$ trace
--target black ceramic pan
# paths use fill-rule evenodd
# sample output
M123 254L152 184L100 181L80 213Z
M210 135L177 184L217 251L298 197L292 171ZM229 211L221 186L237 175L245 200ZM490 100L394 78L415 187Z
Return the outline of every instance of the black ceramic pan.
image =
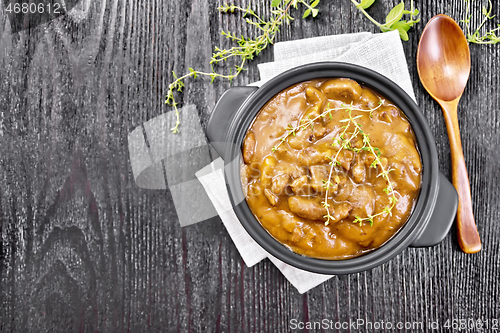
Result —
M207 137L217 151L225 161L225 177L230 199L236 214L245 229L256 242L272 255L286 263L307 271L325 274L346 274L368 270L389 260L400 253L408 247L417 247L434 246L441 242L448 232L456 214L458 199L456 191L449 181L438 171L438 159L434 139L422 113L413 100L396 84L384 76L366 68L349 64L332 62L325 62L300 66L281 74L259 87L234 87L225 92L215 107L207 125ZM239 170L242 162L241 148L246 133L260 109L275 95L293 84L316 78L350 78L374 90L394 103L404 112L414 130L422 161L422 186L417 202L409 219L392 238L376 250L355 258L343 260L329 260L317 259L296 254L273 238L261 225L252 213L246 202L240 180Z

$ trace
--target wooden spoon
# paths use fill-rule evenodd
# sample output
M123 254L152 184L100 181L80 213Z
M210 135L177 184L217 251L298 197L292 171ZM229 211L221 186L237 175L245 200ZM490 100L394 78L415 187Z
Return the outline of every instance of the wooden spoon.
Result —
M442 108L447 128L451 148L452 170L452 181L458 193L459 201L457 216L457 228L459 244L463 251L467 253L475 253L481 250L481 243L473 215L469 183L462 147L457 116L457 107L468 80L471 68L469 46L461 29L453 19L445 15L440 14L433 17L428 23L421 36L417 52L417 67L420 79L424 87L433 98L439 103Z

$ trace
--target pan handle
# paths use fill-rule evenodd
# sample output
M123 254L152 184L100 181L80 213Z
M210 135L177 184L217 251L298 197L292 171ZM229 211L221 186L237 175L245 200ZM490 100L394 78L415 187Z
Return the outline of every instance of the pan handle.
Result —
M455 218L458 206L458 195L455 189L448 179L440 172L439 175L439 189L438 196L435 207L429 222L425 229L411 244L412 247L425 247L434 246L440 243L445 238L448 233Z
M255 92L259 88L252 86L240 86L228 89L221 97L214 108L207 124L206 134L209 141L220 156L224 159L224 152L226 144L226 136L233 119L237 111L247 98Z

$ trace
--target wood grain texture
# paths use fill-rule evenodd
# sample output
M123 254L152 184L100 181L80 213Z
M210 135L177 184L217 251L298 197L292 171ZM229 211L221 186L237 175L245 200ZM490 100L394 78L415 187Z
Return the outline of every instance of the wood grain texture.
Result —
M0 15L0 332L125 332L290 332L290 320L319 321L325 318L335 321L354 320L404 322L422 321L443 323L448 319L500 319L499 305L500 253L499 149L500 141L499 46L471 46L472 73L458 110L463 146L471 185L473 208L484 249L476 255L465 255L459 248L454 229L439 246L423 249L407 249L395 259L368 272L336 277L301 296L267 259L251 268L246 267L219 219L180 228L169 190L141 190L134 185L127 149L127 133L144 122L167 111L164 100L172 69L181 74L189 67L205 69L213 47L231 45L218 34L223 29L245 34L254 34L239 15L222 15L215 10L222 0L161 1L157 0L81 0L68 14L35 28L13 33L4 11ZM404 47L416 96L436 139L441 169L450 179L450 153L445 124L438 104L425 92L418 79L415 62L416 48L425 22L439 12L460 20L464 9L463 0L440 1L415 0L423 21L410 31L410 41ZM296 20L280 31L278 41L376 29L347 0L321 1L319 17ZM189 82L181 103L195 103L205 123L217 98L229 87L228 81L209 85L208 81ZM233 84L245 84L258 79L257 62L272 61L272 49L264 51ZM396 1L379 1L368 11L380 21ZM248 5L267 15L269 11L267 0L234 1L244 7ZM500 7L495 3L494 13L500 14ZM442 327L435 332L448 332Z

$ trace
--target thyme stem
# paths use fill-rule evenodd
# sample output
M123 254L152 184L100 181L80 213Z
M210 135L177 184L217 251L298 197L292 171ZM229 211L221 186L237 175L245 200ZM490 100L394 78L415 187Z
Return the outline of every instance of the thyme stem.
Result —
M378 27L380 28L383 25L381 24L368 14L364 8L360 7L360 3L354 0L351 0L351 1L366 17L374 24Z
M210 61L212 72L199 71L189 68L189 72L179 77L172 71L174 80L169 84L165 103L171 105L175 111L176 121L171 131L175 133L179 132L180 121L178 105L176 94L182 92L186 80L191 78L195 79L199 76L210 77L212 83L216 78L227 79L231 82L235 78L243 71L247 61L252 60L271 44L275 41L276 36L284 22L289 23L293 18L289 13L292 8L297 9L299 4L305 8L303 19L311 15L315 18L319 12L316 8L321 0L270 0L271 14L268 20L258 15L250 7L246 8L235 5L224 4L217 8L222 13L242 12L247 24L252 26L261 34L255 39L246 38L242 36L238 36L234 33L223 31L221 35L239 44L228 49L215 48ZM387 17L400 17L404 14L411 14L411 21L398 20L400 21L391 20L385 23L379 23L364 10L374 2L370 0L368 6L365 0L358 1L352 0L350 1L374 24L384 32L394 30L398 30L402 39L408 40L407 32L419 19L413 20L414 16L418 15L418 10L413 8L413 0L411 0L411 11L406 11L403 4L395 6ZM234 68L230 69L229 74L220 73L216 72L213 66L231 59L235 59Z
M481 31L486 23L487 22L495 17L495 15L491 15L493 8L491 0L488 0L488 7L484 6L482 9L483 18L481 22L474 32L475 33L471 34L470 25L472 16L471 11L471 2L474 0L465 0L466 4L466 9L465 18L461 22L465 23L465 27L467 31L467 40L469 43L482 44L496 44L500 42L500 36L496 36L496 32L500 30L500 24L497 23L498 27L485 32L482 36Z
M317 116L311 119L308 118L305 123L297 126L293 127L289 124L288 130L284 137L281 138L279 143L271 149L274 153L278 148L289 136L294 134L301 129L305 129L308 127L313 126L314 122L320 118L324 118L325 116L330 114L333 111L344 110L347 108L345 107L331 108L327 108L324 112ZM379 108L381 104L375 108L371 109L364 109L354 108L351 110L356 111L367 112L371 113Z
M373 223L373 219L378 216L385 214L391 215L392 210L398 201L394 189L393 185L389 177L389 172L393 171L392 169L386 170L380 158L380 150L371 145L369 135L362 130L361 125L356 120L363 115L352 117L352 111L356 109L351 107L347 108L348 118L347 117L348 122L341 135L334 140L341 140L342 144L336 155L330 163L331 166L328 179L325 184L326 189L325 198L323 204L326 210L325 218L327 219L324 225L328 225L333 218L330 214L327 201L331 177L335 166L339 164L337 158L341 150L347 148L352 140L359 134L361 134L363 138L363 147L356 151L367 150L374 156L374 161L370 166L375 168L380 165L381 171L377 176L378 177L382 176L388 184L384 191L384 192L390 196L390 206L385 207L383 210L373 215L368 215L367 217L363 218L356 216L353 223L359 223L360 225L365 221L369 221L371 226ZM343 136L351 125L354 126L354 131L349 139L345 140ZM383 101L381 101L378 107L382 105Z
M210 77L212 82L217 78L232 80L242 72L247 61L251 60L261 52L268 46L273 43L281 25L285 20L288 22L293 19L288 13L292 7L297 8L299 3L304 5L310 10L314 9L317 12L314 8L319 2L319 0L312 4L307 3L307 0L281 0L272 2L271 8L272 15L269 21L264 20L251 9L237 6L225 4L217 8L219 11L225 13L237 11L243 12L243 17L248 16L254 19L246 18L247 23L256 27L256 28L263 33L254 40L243 37L238 37L234 34L223 31L222 35L229 39L238 43L238 46L234 46L229 49L223 49L216 47L210 61L212 68L212 72L197 71L189 67L189 72L179 77L176 76L175 72L172 72L175 80L169 84L165 103L171 105L174 109L176 117L176 121L174 127L170 129L174 133L178 133L180 124L179 110L174 91L181 92L185 86L184 81L189 78L196 78L200 76ZM225 74L217 73L212 66L232 58L240 58L239 63L233 67L237 70L233 73ZM280 5L284 4L283 9Z
M413 0L410 1L410 10L405 10L405 5L403 1L392 8L386 17L385 22L381 23L374 19L366 10L368 8L372 5L374 1L370 1L362 0L359 2L355 0L350 0L363 14L367 18L383 32L398 30L401 39L407 41L409 38L407 32L412 26L420 21L420 19L414 19L419 13L418 9L414 8ZM410 20L403 20L404 14L410 15Z
M369 135L362 130L361 125L356 120L364 115L352 116L353 111L368 113L371 118L372 113L381 107L384 101L381 99L379 105L373 108L367 109L355 108L352 104L334 108L327 107L324 112L313 118L308 118L300 120L297 126L288 125L286 133L272 149L274 153L286 140L290 135L294 135L301 130L314 126L315 121L326 116L332 117L332 112L343 110L347 113L348 117L339 121L341 123L346 123L343 128L340 134L334 138L334 144L339 144L340 147L334 156L330 158L330 168L328 178L324 183L325 191L324 201L322 203L326 211L325 219L326 217L325 225L328 225L333 218L330 213L329 208L328 199L333 171L337 165L340 165L338 158L341 151L345 149L350 149L356 152L363 150L369 151L374 156L374 160L371 166L375 168L380 165L381 171L376 177L382 176L388 183L387 187L383 191L390 196L390 206L385 207L382 211L376 214L363 218L356 216L354 222L361 224L365 221L369 221L372 226L374 217L376 217L386 213L390 215L392 210L398 201L395 194L394 188L388 175L393 169L386 170L380 158L380 150L371 145ZM350 148L350 142L360 134L363 136L363 147L356 149ZM350 135L348 139L344 138L350 127L354 127L354 131Z

